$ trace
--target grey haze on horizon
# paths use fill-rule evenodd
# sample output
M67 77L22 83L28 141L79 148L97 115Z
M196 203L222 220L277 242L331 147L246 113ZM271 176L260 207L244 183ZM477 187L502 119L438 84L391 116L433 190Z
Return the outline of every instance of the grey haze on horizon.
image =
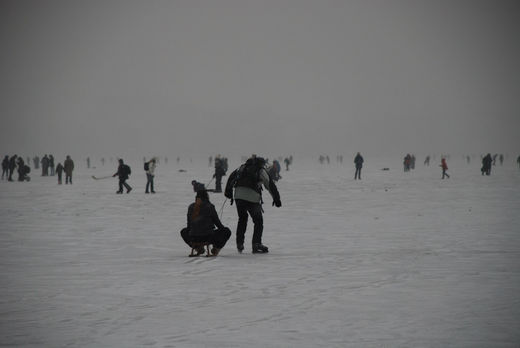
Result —
M2 131L0 146L2 154L70 153L74 156L119 154L124 155L247 154L251 153L351 155L358 151L371 154L509 152L516 157L520 147L518 132L520 128L520 1L490 1L360 0L356 1L264 0L209 0L153 1L75 0L45 1L5 0L0 2L0 87Z

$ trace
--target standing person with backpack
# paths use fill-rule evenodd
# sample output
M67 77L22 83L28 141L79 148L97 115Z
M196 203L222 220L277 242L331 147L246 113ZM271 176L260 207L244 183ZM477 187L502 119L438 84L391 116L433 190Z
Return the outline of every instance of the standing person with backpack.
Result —
M131 175L131 170L129 166L125 164L124 163L123 159L119 159L119 165L117 171L113 176L114 177L118 176L119 178L119 190L115 193L120 194L124 193L123 192L123 185L127 190L127 195L132 190L132 186L131 188L130 185L126 183L126 180L128 180L130 173Z
M156 160L154 156L150 161L144 163L144 169L146 173L147 179L146 187L145 192L147 194L150 192L155 195L154 186L154 180L156 164ZM150 189L152 191L149 191L149 187Z
M279 193L275 184L264 167L266 162L264 158L253 156L231 174L227 182L225 192L225 196L231 200L231 205L235 199L238 216L238 222L236 232L236 241L238 252L242 253L244 246L245 233L247 228L248 214L251 216L254 224L254 230L252 240L252 253L268 253L268 247L262 244L263 224L262 194L261 196L262 185L268 190L273 199L273 204L277 207L281 207L281 202Z

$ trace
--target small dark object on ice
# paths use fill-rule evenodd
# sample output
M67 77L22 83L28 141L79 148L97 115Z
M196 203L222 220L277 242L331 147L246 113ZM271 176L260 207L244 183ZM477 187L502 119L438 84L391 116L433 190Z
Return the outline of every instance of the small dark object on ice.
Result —
M380 169L383 171L389 171L389 168L387 167Z

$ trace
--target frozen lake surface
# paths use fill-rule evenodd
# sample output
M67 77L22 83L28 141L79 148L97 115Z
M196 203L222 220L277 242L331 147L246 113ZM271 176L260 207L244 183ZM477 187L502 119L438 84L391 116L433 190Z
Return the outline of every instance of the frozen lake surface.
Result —
M238 254L235 247L236 209L225 202L221 219L234 233L217 258L188 258L189 250L178 233L185 226L187 208L194 198L190 180L208 182L213 172L205 159L162 164L157 167L156 195L144 195L145 177L140 161L130 162L133 173L128 183L135 188L130 194L116 195L117 179L93 180L90 175L104 176L115 172L116 164L89 169L77 159L73 185L57 185L57 177L42 177L32 171L30 183L0 182L0 314L0 345L16 347L444 347L520 347L520 171L511 158L502 166L494 166L491 177L480 176L478 159L469 164L455 158L448 161L450 180L440 180L441 171L436 162L426 168L421 161L411 173L403 173L400 159L377 161L366 157L361 181L353 181L354 171L350 158L346 163L326 165L299 158L278 183L283 205L279 210L271 206L271 197L265 192L263 242L271 248L268 255L251 255L252 223L248 224L245 253ZM210 194L218 212L225 201L223 194ZM230 170L238 166L241 161L230 158Z

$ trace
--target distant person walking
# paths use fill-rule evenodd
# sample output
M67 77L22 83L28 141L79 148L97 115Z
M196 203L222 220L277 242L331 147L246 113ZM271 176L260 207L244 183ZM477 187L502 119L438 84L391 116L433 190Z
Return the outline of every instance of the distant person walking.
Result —
M2 163L2 181L4 178L4 174L6 179L9 177L9 157L10 156L6 155L3 160Z
M39 169L40 159L38 156L35 156L33 159L34 167L35 169Z
M25 181L27 177L26 176L30 171L30 167L26 165L22 157L18 157L17 164L18 170L17 168L18 176L18 181L21 182Z
M58 163L55 170L58 177L58 184L61 185L62 183L62 175L64 168L62 164L60 163Z
M20 155L17 160L17 167L18 177L18 181L24 181L24 168L25 164L23 159Z
M409 154L407 154L404 158L403 164L404 168L404 172L406 172L410 171L411 161L411 155Z
M489 176L491 172L492 162L493 164L493 159L490 153L488 153L482 160L482 166L481 171L482 175L486 175Z
M17 162L17 156L16 154L11 157L10 156L9 163L9 176L8 181L13 181L12 176L16 168Z
M63 165L65 174L66 176L66 184L72 184L72 173L74 169L74 163L72 159L71 159L69 155L67 155Z
M49 162L50 176L54 176L55 174L55 167L54 158L52 154L50 154L49 157Z
M360 153L358 152L354 160L356 170L355 173L355 180L357 179L361 180L361 171L363 164L364 160Z
M275 182L281 179L282 178L280 174L281 168L281 166L278 160L274 160L272 165L267 168L268 173L269 175Z
M444 177L450 178L450 177L447 173L448 168L445 157L444 159L443 157L441 160L441 165L440 165L442 169L442 179L446 178Z
M125 164L124 163L123 159L119 159L118 164L119 162L119 165L117 171L113 176L114 177L118 176L119 180L119 190L115 193L120 194L124 193L123 192L123 186L127 191L127 195L132 189L132 188L128 183L127 185L126 180L128 180L130 173L131 175L131 170L129 166Z
M156 165L156 159L152 158L149 162L145 162L145 168L144 168L146 172L147 180L145 192L146 194L150 193L155 194L154 187L154 181Z
M215 191L213 192L222 192L222 177L226 175L227 169L227 160L219 155L217 155L214 161L214 165L215 171L213 177L214 179L215 177Z
M287 157L284 159L284 163L286 166L286 171L289 171L289 167L291 163L291 159Z
M48 176L49 164L49 159L46 153L42 158L41 160L42 168L42 176Z

